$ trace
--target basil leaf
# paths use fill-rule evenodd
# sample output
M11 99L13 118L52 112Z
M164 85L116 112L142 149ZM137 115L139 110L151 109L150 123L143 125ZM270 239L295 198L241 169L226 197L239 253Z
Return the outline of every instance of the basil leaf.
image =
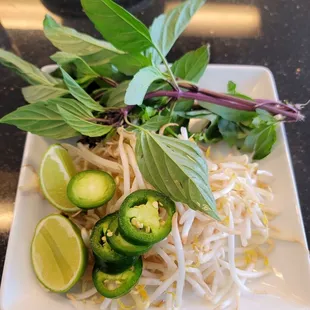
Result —
M204 102L198 101L199 105L204 108L220 116L224 119L235 122L244 122L250 120L252 120L257 114L256 112L244 111L221 106L214 104L206 102Z
M233 95L233 96L248 100L252 100L252 98L243 94L240 93L236 91L237 86L233 81L229 81L227 86L227 90L228 94Z
M113 127L111 126L107 126L94 123L91 122L87 120L79 115L77 115L68 110L65 106L58 106L59 113L68 125L76 130L82 134L91 137L97 137L102 136L108 133Z
M166 78L165 77L157 68L153 67L147 67L142 69L134 76L134 77L130 82L127 90L125 96L125 104L128 105L141 105L144 99L146 93L149 87L154 81L159 80L165 80Z
M242 150L246 152L254 152L253 159L258 160L262 159L268 155L269 155L273 146L276 141L276 124L269 125L261 125L260 127L253 129L250 133L246 138L243 145Z
M49 57L54 61L60 66L61 66L69 64L74 64L77 78L81 78L85 81L87 79L92 79L98 77L98 73L91 69L89 65L80 57L73 54L68 53L64 52L58 52Z
M62 81L53 77L47 73L42 72L40 69L15 55L13 53L0 49L0 63L7 67L18 74L25 80L29 83L35 85L40 84L49 86L53 86L58 84Z
M184 111L185 112L191 110L191 108L192 108L194 104L194 100L188 99L181 99L177 101L174 111L176 112L180 111Z
M50 16L46 15L43 23L45 36L47 37L56 48L65 52L70 53L81 56L82 55L86 55L98 52L104 49L105 50L116 55L123 53L118 50L109 43L101 40L98 40L88 35L78 32L74 29L63 26L59 24Z
M140 54L124 54L116 57L111 61L117 68L119 71L127 75L131 76L135 74L141 69L152 65L150 59Z
M260 109L256 109L257 115L258 113L257 117L254 118L252 124L253 126L258 127L264 124L269 124L267 125L273 124L277 122L276 120L268 111Z
M30 86L22 88L22 93L24 97L24 98L28 103L32 103L46 101L50 99L55 98L61 97L68 94L68 90L62 88L58 88L49 86L41 85L33 85L35 86Z
M168 123L169 123L170 119L170 115L157 115L155 116L154 116L144 123L141 127L145 129L146 130L153 131L157 131L163 126Z
M3 123L14 125L22 130L28 131L34 134L56 139L64 139L80 135L79 133L66 123L58 111L58 106L66 106L66 109L73 113L89 118L93 115L88 111L78 102L72 99L54 99L46 102L40 102L29 105L23 106L11 113L3 117L0 122Z
M179 78L197 83L201 77L204 73L209 62L209 46L203 46L198 49L190 52L186 54L174 63L171 69L174 74Z
M187 204L190 208L204 212L217 220L216 205L210 188L208 184L208 170L206 162L203 158L200 149L193 143L155 134L145 130L139 131L136 148L136 154L138 165L144 178L158 190L172 198L175 201L179 201Z
M276 127L275 125L271 125L259 135L256 142L254 152L253 159L255 160L259 160L264 158L268 155L270 154L272 148L276 141L277 136L276 133Z
M166 56L172 47L175 42L185 29L193 15L195 14L198 9L202 7L206 0L188 0L174 9L165 14L163 14L156 18L150 28L150 32L153 43L158 46L163 56ZM157 51L153 48L151 48L147 51L147 55L152 55L152 59L155 64L161 63L161 58Z
M149 120L158 113L158 111L157 109L152 107L153 106L141 106L142 110L140 114L139 113L139 118L140 118L142 123L144 124L145 122Z
M152 41L147 27L127 11L117 4L110 0L81 0L81 2L85 12L89 18L94 24L97 30L110 42L119 49L129 52L140 52L151 46L152 46Z
M95 101L88 95L86 91L77 84L72 77L61 68L60 68L63 75L64 81L70 92L72 96L85 105L85 106L94 111L104 111L104 108Z
M92 54L82 56L82 59L97 73L102 76L109 77L111 77L118 72L116 68L111 63L112 59L120 55L116 53L109 50L104 49L100 51Z
M243 129L243 128L236 123L234 122L223 119L220 119L218 123L218 127L221 134L226 142L231 146L232 146L237 143L238 140L243 139L245 138L247 134Z
M126 91L128 87L129 83L129 81L125 81L120 84L115 88L110 90L109 93L109 98L105 105L108 107L124 107L127 105L124 103Z

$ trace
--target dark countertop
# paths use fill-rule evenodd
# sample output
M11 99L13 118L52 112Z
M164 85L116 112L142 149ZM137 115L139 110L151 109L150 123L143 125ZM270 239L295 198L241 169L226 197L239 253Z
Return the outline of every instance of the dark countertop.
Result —
M210 42L212 54L211 63L260 65L269 67L275 76L280 98L302 103L310 99L310 57L309 53L310 43L309 13L310 5L309 0L279 0L275 1L265 0L210 0L203 10L204 18L198 18L190 27L187 33L180 38L168 56L168 61L173 61L187 51L197 48L204 43ZM93 27L81 13L78 0L13 0L0 0L0 47L13 51L39 67L51 63L49 56L56 50L43 35L42 22L45 13L52 12L61 18L63 24L73 27L80 31L98 36ZM12 126L0 125L1 142L0 147L0 268L2 273L7 241L13 213L13 207L24 143L26 134ZM305 154L310 153L310 131L307 122L286 125L286 127L298 188L307 237L310 241L310 209L308 205L310 176L310 156ZM20 89L27 84L7 69L0 66L0 117L24 104ZM147 24L151 24L153 18L161 13L165 5L171 5L174 1L156 0L122 0L121 2ZM303 110L308 118L310 117L309 107Z

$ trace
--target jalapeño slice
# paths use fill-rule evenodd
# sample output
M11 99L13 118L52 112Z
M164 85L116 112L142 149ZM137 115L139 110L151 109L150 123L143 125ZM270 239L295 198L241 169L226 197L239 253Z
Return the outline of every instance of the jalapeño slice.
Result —
M92 275L94 285L100 294L107 298L117 298L127 294L138 282L142 272L143 265L141 256L135 263L124 271L119 273L115 272L113 268L109 267L103 268L95 264Z
M172 218L175 211L175 204L170 198L154 190L138 190L129 195L122 204L119 213L119 228L123 236L130 241L143 244L150 244L158 242L162 240L170 233L172 224ZM161 216L162 213L166 213L164 217Z
M67 187L67 195L70 201L75 205L80 208L85 209L91 209L96 208L101 206L110 200L113 196L115 192L116 186L115 182L112 176L108 173L103 171L93 170L87 170L79 173L72 177Z
M96 223L92 231L90 239L90 244L93 251L95 255L97 260L108 263L119 264L129 265L133 263L135 257L128 257L120 254L116 252L112 249L107 241L107 237L110 233L108 229L110 222L118 216L116 212L112 214L108 215L103 218Z
M117 252L123 255L130 256L135 256L140 255L147 252L152 246L152 244L148 245L140 244L135 244L126 240L121 234L118 225L118 218L115 218L110 224L108 229L111 231L112 235L107 237L107 239L112 249L113 249Z

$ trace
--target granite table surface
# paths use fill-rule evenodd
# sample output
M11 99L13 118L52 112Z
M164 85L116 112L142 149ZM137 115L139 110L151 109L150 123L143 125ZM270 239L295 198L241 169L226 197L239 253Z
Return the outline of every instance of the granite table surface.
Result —
M259 65L269 67L273 73L276 81L280 98L298 103L306 103L310 98L310 31L309 22L310 0L209 0L168 55L168 60L173 61L186 52L197 48L206 43L211 43L211 63ZM0 47L12 51L32 63L40 67L52 63L48 56L57 51L44 36L42 29L42 20L47 12L63 24L92 35L100 37L83 13L78 0L0 0ZM14 202L26 134L12 126L0 125L0 269L2 273L9 233L13 216ZM310 131L309 120L304 122L287 124L286 128L298 189L307 238L310 240L310 209L309 205L310 195L308 187L310 183ZM24 81L6 68L0 66L0 117L24 104L20 89L27 84ZM154 18L174 5L177 1L153 0L119 0L118 2L129 10L149 26ZM309 119L310 115L309 108L305 108L304 113Z

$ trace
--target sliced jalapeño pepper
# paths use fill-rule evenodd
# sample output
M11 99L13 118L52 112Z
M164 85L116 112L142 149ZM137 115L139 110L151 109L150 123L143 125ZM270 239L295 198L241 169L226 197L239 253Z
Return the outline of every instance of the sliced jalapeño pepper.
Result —
M111 234L108 229L110 222L114 219L118 217L118 213L114 213L106 216L102 219L97 222L94 227L90 239L90 244L93 251L96 257L96 260L108 263L118 264L122 264L127 266L132 264L135 258L133 257L128 257L120 254L116 252L112 249L107 241L107 235Z
M137 244L127 241L121 234L119 229L119 225L118 218L115 218L110 224L108 229L112 232L111 237L107 236L107 239L112 249L121 254L128 256L135 256L140 255L147 252L152 247L152 243L151 245Z
M116 186L115 182L112 176L106 172L102 171L94 170L86 170L79 173L72 177L67 187L67 195L70 201L75 205L80 208L85 209L91 209L96 208L101 206L110 200L113 196L115 192Z
M170 198L154 190L138 190L129 195L122 204L119 213L119 228L123 236L127 239L134 242L144 244L150 244L158 242L166 237L170 233L172 224L172 217L175 212L175 204ZM161 216L165 213L164 217ZM162 212L164 208L165 212Z
M142 273L143 265L141 256L135 263L124 271L119 273L112 269L111 267L103 268L95 264L92 275L94 285L100 294L107 298L117 298L122 296L126 294L137 284Z

